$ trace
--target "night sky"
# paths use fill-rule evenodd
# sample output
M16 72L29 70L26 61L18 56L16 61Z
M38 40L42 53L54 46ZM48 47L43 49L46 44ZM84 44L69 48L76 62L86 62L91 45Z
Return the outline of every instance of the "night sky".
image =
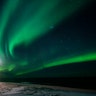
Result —
M0 0L0 78L7 77L40 77L51 77L82 76L96 76L96 22L96 4L95 0Z

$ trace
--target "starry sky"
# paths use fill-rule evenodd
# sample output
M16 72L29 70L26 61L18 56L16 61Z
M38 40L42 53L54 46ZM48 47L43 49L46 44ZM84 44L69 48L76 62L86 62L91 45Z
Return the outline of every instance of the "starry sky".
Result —
M96 7L95 8L96 2L93 0L0 0L0 78L5 77L38 77L56 77L77 76L91 76L95 75L96 77L96 70L95 72L96 66L96 15L95 11Z

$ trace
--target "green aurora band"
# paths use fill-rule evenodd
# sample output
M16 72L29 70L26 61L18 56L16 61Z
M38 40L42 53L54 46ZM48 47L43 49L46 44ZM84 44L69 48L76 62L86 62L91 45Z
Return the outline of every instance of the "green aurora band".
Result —
M50 63L46 64L45 64L42 66L36 69L28 70L24 72L20 72L15 75L20 75L31 72L37 71L42 69L51 67L60 65L64 64L68 64L72 63L81 62L87 61L96 60L96 53L92 54L88 54L75 57L67 59L64 59L56 60Z
M73 14L79 10L83 8L82 7L87 5L87 4L91 2L90 0L71 0L71 2L69 2L66 0L27 0L5 0L4 5L2 8L0 19L0 57L6 59L4 65L0 66L0 72L7 71L12 72L16 75L20 75L44 69L45 68L47 68L57 66L64 64L69 64L81 62L90 61L96 60L96 53L95 49L94 51L89 50L88 52L84 52L81 54L76 55L67 57L65 55L60 57L54 58L53 60L49 60L40 64L39 66L29 68L27 70L28 62L25 58L25 60L21 60L19 59L18 62L13 62L13 61L9 63L6 63L8 58L4 58L6 57L13 58L13 59L18 58L15 54L14 52L14 48L17 46L18 46L23 43L26 46L28 46L33 42L39 38L49 33L50 33L50 26L56 26L63 20L67 21L65 20L68 18ZM12 21L13 19L13 25L11 24L10 30L7 36L7 43L5 42L3 42L4 38L3 36L6 28L8 25L11 19ZM6 51L3 50L3 43L5 43L5 49ZM17 12L16 17L15 14L14 16L15 12ZM23 67L24 67L24 69L20 68ZM18 63L20 64L18 65L17 63ZM29 3L27 2L29 1ZM19 61L20 60L20 63ZM15 70L17 71L14 71Z

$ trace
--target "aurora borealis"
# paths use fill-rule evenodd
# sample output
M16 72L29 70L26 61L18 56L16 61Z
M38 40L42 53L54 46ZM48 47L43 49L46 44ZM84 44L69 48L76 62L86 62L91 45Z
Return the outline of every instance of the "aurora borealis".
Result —
M94 0L1 0L0 3L0 57L2 61L2 64L0 64L0 75L4 74L6 77L6 73L12 74L14 76L18 76L28 74L34 72L35 72L48 68L57 67L63 65L68 65L68 66L80 63L95 61L96 61L96 43L95 45L96 40L95 11L90 7L93 3ZM57 74L52 72L53 76ZM87 70L87 65L85 70L86 72ZM68 73L64 73L65 76ZM71 73L70 69L69 72ZM91 74L91 69L90 72Z

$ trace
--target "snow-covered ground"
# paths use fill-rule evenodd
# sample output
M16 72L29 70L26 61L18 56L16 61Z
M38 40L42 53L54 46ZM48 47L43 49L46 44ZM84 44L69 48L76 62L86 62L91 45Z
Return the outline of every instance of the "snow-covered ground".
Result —
M25 84L21 83L7 83L1 82L0 85L0 96L96 96L96 92L89 91L85 91L83 90L79 91L78 89L73 89L69 88L68 90L68 88L58 87L55 86L55 87L43 85L29 84L23 83Z

